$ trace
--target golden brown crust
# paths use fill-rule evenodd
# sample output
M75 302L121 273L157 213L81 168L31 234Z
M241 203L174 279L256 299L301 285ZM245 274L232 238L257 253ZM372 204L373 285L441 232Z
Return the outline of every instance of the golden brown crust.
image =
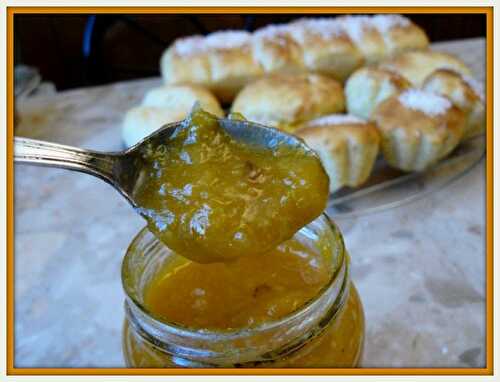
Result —
M426 77L436 70L442 68L451 69L465 75L470 75L470 69L457 57L446 53L427 50L425 51L416 51L406 52L386 61L380 62L379 67L395 72L410 81L415 87L421 87Z
M471 137L484 132L485 128L485 111L484 102L482 96L482 91L477 83L473 79L465 77L454 71L446 69L440 69L435 71L424 80L423 89L445 96L464 112L466 119L465 133L463 139Z
M299 44L303 52L303 61L307 70L330 76L342 82L357 68L361 67L364 63L364 58L362 54L339 23L334 19L301 19L290 24L290 34L295 41Z
M246 84L263 74L262 68L254 61L250 47L246 46L237 50L233 49L229 50L216 50L208 53L211 77L210 81L206 86L223 102L230 102L238 91Z
M372 18L368 16L344 16L337 18L349 37L354 43L362 54L367 64L370 64L378 62L384 58L388 53L383 36L372 22Z
M281 26L271 25L256 31L253 37L252 48L253 59L261 66L264 72L268 74L277 73L298 73L308 71L304 64L302 48L297 41L293 38L287 25Z
M203 50L189 52L189 60L187 59L188 55L178 51L177 48L183 41L187 44L192 42L194 46L196 41L200 45L204 41L202 36L192 36L192 37L176 40L163 54L160 61L160 67L165 84L191 84L207 85L211 80L210 65L208 57Z
M378 131L374 123L366 121L367 122L332 124L314 125L314 119L304 124L294 133L305 140L316 139L325 139L325 145L331 147L335 147L340 144L344 144L346 140L351 140L351 143L355 143L361 146L368 145L378 145L379 139Z
M431 93L427 93L422 96L427 97L431 104L435 101L441 102L447 106L437 113L430 113L406 106L401 100L401 94L393 96L378 105L373 114L373 118L381 135L381 147L385 158L391 166L407 171L421 171L445 156L457 146L463 136L465 127L463 112L445 98Z
M382 35L385 43L386 55L391 56L395 56L407 51L424 49L430 44L427 36L423 29L422 29L415 24L411 23L405 18L398 15L377 15L373 17L373 23L377 26L379 31Z
M260 79L246 86L237 96L230 111L240 113L248 120L274 127L280 127L301 122L324 115L343 111L345 107L345 102L342 87L338 82L331 78L315 74L301 74L297 75L277 74Z
M294 133L300 137L314 150L318 153L330 178L330 192L333 192L344 186L356 187L364 183L368 178L371 172L379 150L379 134L374 124L366 121L332 121L336 123L328 123L328 116L317 120L312 120L304 125Z
M194 36L177 40L166 50L161 59L162 76L167 84L197 84L207 87L223 102L230 102L236 93L247 83L261 76L264 72L259 63L254 60L251 43L252 39L249 33L242 31L226 31L213 33L206 37Z
M347 81L345 87L345 92L347 109L350 114L366 119L370 119L373 111L376 106L387 98L404 90L408 89L411 85L408 80L398 74L385 69L373 67L366 67L358 70L351 75Z

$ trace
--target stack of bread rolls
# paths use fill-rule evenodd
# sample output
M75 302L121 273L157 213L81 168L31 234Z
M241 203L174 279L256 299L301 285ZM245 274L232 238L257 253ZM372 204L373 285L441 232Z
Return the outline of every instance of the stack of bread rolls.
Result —
M243 86L267 74L286 73L315 72L332 77L342 82L357 68L409 50L422 49L428 47L428 40L424 31L405 17L398 15L377 15L373 16L345 16L334 18L302 19L285 25L270 25L251 34L244 31L227 31L217 32L204 36L195 36L178 39L165 51L161 59L161 72L166 84L194 84L201 85L212 91L222 102L230 102Z
M481 86L472 78L469 68L458 58L449 54L427 50L407 52L381 62L377 65L366 67L355 71L346 82L345 90L347 109L349 113L375 122L381 135L382 151L386 160L391 166L407 171L420 171L435 163L449 153L462 141L485 131L485 107Z
M244 31L226 31L178 39L166 51L160 60L165 86L149 91L141 105L126 113L122 136L128 146L165 124L185 118L195 102L200 102L202 108L218 116L224 115L218 102L233 101L230 110L254 122L283 129L300 137L318 153L330 178L330 192L345 186L358 187L369 178L379 151L390 166L406 171L421 171L435 163L452 151L461 141L484 131L485 111L481 88L471 77L470 71L462 61L451 55L426 49L429 42L424 32L404 17L397 15L378 15L374 16L345 16L334 18L300 19L288 24L267 26L251 34Z
M339 84L330 78L316 74L290 74L269 75L244 87L233 102L232 111L240 113L250 120L287 130L303 138L320 156L330 177L330 188L332 192L343 186L356 187L366 181L373 167L380 145L381 152L389 165L404 171L422 171L449 154L461 141L484 131L484 104L479 85L468 75L470 71L457 57L438 52L426 51L402 53L391 60L357 70L347 81L346 88L348 115L337 114L344 112L343 97Z

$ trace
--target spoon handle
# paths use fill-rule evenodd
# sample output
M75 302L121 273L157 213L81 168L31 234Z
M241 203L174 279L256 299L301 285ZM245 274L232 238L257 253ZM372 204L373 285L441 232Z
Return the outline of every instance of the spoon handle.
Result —
M59 144L43 141L19 137L15 137L14 142L14 159L16 163L21 163L34 165L60 168L87 173L99 177L108 182L114 182L115 178L114 170L118 159L118 155L96 152Z

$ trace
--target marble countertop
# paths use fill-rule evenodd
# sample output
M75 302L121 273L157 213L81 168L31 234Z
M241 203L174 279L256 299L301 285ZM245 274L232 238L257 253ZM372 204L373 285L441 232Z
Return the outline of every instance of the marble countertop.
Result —
M338 221L352 259L352 274L364 304L367 325L363 366L384 367L485 367L485 164L484 160L469 173L445 188L417 201L386 211ZM112 188L103 182L86 175L48 168L15 166L15 367L124 367L121 349L121 331L124 295L120 281L120 265L127 246L144 222ZM15 134L98 150L118 150L122 148L120 137L121 120L125 111L139 102L147 90L160 84L159 78L79 89L25 99L18 104L21 121ZM483 38L434 44L434 48L458 54L472 68L476 78L485 81L485 42Z

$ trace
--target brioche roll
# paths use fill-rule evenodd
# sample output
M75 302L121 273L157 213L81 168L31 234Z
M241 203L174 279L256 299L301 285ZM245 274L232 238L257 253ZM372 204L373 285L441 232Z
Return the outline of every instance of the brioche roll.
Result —
M155 88L146 93L140 106L134 107L126 113L123 123L122 132L122 137L127 147L132 146L164 125L182 120L189 114L194 104L199 101L201 107L211 113L220 117L224 117L224 113L215 97L207 90L199 86L178 85L174 86L165 85L161 87Z
M285 130L292 131L300 123L324 115L343 111L345 107L345 102L342 87L338 82L331 78L315 74L302 74L298 75L282 74L277 74L260 79L246 86L237 96L230 111L240 113L247 119L264 125L281 128Z
M416 51L406 52L391 59L382 62L379 67L392 71L400 75L410 81L413 86L417 87L421 87L425 79L433 72L438 69L450 69L467 76L471 75L469 68L458 58L450 54L427 50L425 51Z
M367 64L376 63L383 59L389 51L386 47L383 36L372 22L372 18L368 16L345 16L337 18L338 20L347 34L357 47L362 54Z
M296 135L302 138L319 156L330 179L330 192L334 192L344 186L356 187L365 182L371 173L379 148L379 134L374 124L353 116L336 114L325 116L308 122L296 131Z
M465 131L463 139L469 138L484 132L485 128L485 108L482 88L479 83L470 77L464 76L454 71L446 69L439 69L434 72L425 79L423 86L424 90L436 93L447 97L464 112L466 120L465 125Z
M279 26L271 25L255 31L253 38L253 49L252 51L254 59L263 69L265 73L298 73L307 71L303 58L303 52L301 47L293 38L290 32L288 25Z
M347 107L347 111L351 114L366 119L370 119L373 109L380 103L391 96L411 87L411 83L396 73L387 70L374 67L366 67L358 70L351 75L347 81L345 87L345 94Z
M178 39L164 52L160 60L160 68L165 84L187 84L191 83L200 84L209 84L211 81L210 64L208 55L206 53L206 48L204 36L192 36Z
M429 44L427 36L423 30L408 19L400 15L382 15L384 14L372 16L371 22L375 27L384 39L386 55L393 56L400 54L407 51L414 50L425 49Z
M247 83L263 74L263 69L254 59L252 51L252 37L250 33L243 31L231 31L214 32L205 37L195 36L176 40L172 46L166 50L161 59L161 71L166 84L197 84L207 87L223 102L227 102L233 99L235 94Z
M406 171L420 171L435 163L453 150L458 144L462 138L465 130L465 119L462 111L451 103L448 99L434 93L415 89L409 89L397 95L392 96L381 103L376 107L372 115L381 135L381 148L386 161L393 167Z
M350 73L364 64L364 57L350 38L340 23L335 18L327 18L309 19L300 19L290 24L290 34L293 38L301 47L303 51L303 61L308 70L332 77L342 82L346 80Z

